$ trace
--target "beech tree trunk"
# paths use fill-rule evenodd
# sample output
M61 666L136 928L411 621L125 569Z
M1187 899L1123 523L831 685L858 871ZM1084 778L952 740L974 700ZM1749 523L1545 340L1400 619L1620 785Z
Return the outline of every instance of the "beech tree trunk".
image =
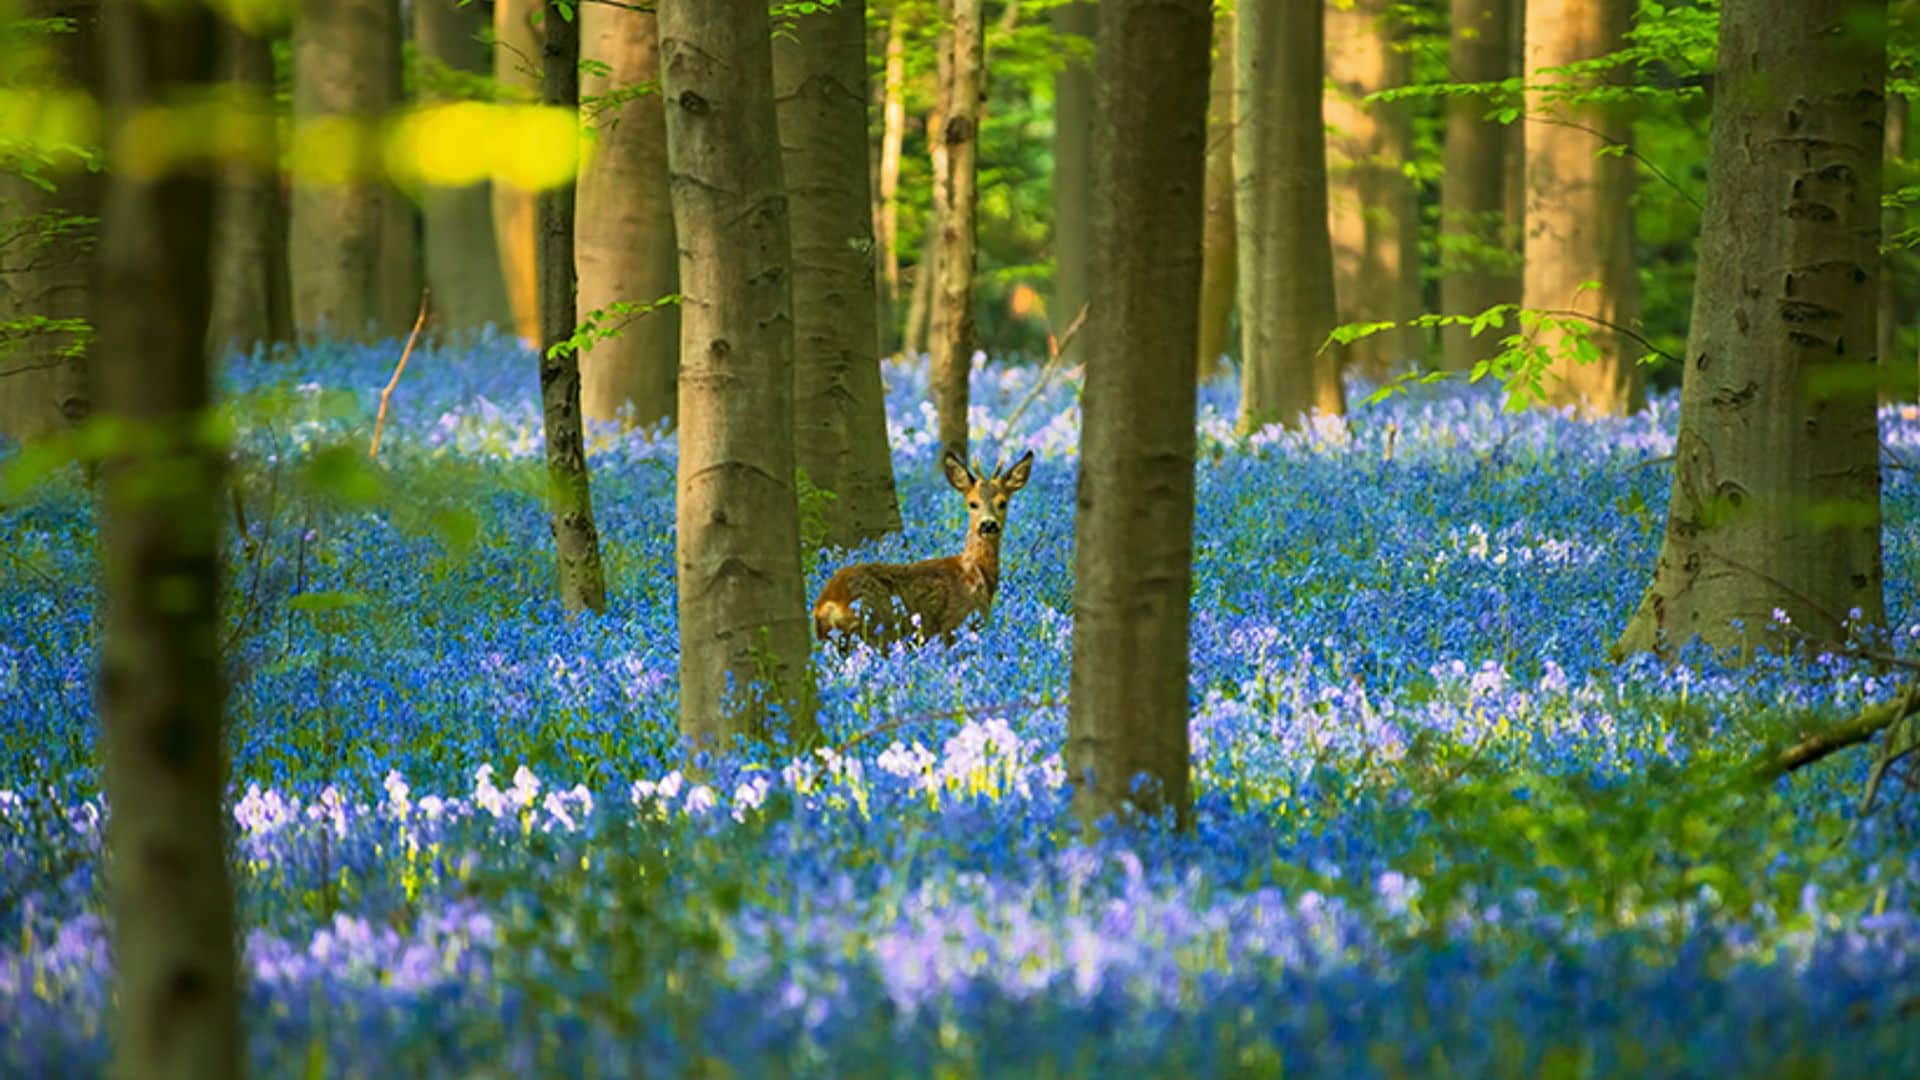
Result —
M1850 611L1862 626L1883 626L1880 448L1872 381L1860 379L1875 333L1886 47L1883 35L1861 32L1885 14L1884 0L1727 0L1722 9L1706 198L1666 535L1650 586L1616 646L1617 653L1675 649L1697 635L1716 647L1788 644L1767 631L1776 609L1790 617L1794 635L1825 642L1845 641Z
M1908 307L1903 301L1908 291L1902 288L1906 251L1894 250L1882 253L1877 308L1876 356L1882 368L1881 395L1884 401L1911 399L1918 388L1912 381L1916 373L1910 363L1911 357L1898 355L1898 335ZM1896 176L1904 153L1909 104L1905 98L1894 93L1887 96L1884 145L1883 182L1887 188L1897 188ZM1891 237L1903 227L1905 214L1898 206L1883 209L1882 236Z
M1336 356L1324 347L1336 318L1328 213L1328 193L1322 99L1323 69L1323 11L1321 3L1296 0L1242 0L1236 15L1236 213L1239 265L1238 284L1242 331L1242 396L1239 426L1245 432L1273 423L1296 425L1311 411L1344 414L1344 398Z
M1520 125L1503 125L1485 118L1496 103L1482 94L1447 97L1440 229L1441 311L1450 314L1476 314L1498 304L1519 302L1520 293L1507 222L1507 168L1509 135L1518 136ZM1514 0L1451 0L1449 36L1449 64L1453 80L1475 83L1497 82L1512 75L1509 16L1514 11ZM1449 327L1440 331L1445 368L1463 372L1498 351L1499 333L1489 332L1473 338L1466 327Z
M526 342L540 341L536 256L536 195L496 174L490 189L493 219L502 271L513 316L513 331ZM502 101L526 103L539 101L542 76L541 30L533 22L541 0L494 0L494 74Z
M1336 298L1342 323L1409 320L1421 312L1418 241L1419 221L1413 185L1403 169L1412 154L1412 122L1408 103L1365 103L1365 96L1410 82L1411 66L1408 54L1394 47L1389 0L1325 0L1328 78L1324 108L1328 134L1329 206ZM1422 353L1419 330L1405 326L1367 337L1338 350L1342 365L1377 383Z
M231 349L250 350L257 342L274 344L293 341L287 237L288 220L280 189L280 146L274 102L275 84L271 40L222 21L220 70L236 109L243 110L251 129L247 153L224 164L215 200L213 287L208 346L217 357Z
M978 341L973 301L976 260L978 117L984 90L984 27L982 0L941 0L947 27L942 37L941 125L938 131L933 194L941 238L936 246L930 310L931 379L943 455L949 451L967 459L971 360Z
M1640 404L1639 344L1605 325L1629 327L1638 314L1638 278L1632 261L1634 165L1630 156L1607 150L1631 145L1631 120L1623 106L1567 103L1556 99L1552 91L1529 92L1525 161L1526 207L1522 306L1531 310L1576 314L1600 321L1589 337L1599 356L1583 363L1562 333L1544 327L1532 339L1555 359L1544 379L1547 403L1574 406L1587 415L1621 415ZM1623 48L1637 0L1532 0L1526 14L1526 70L1530 72L1587 61ZM1594 86L1595 79L1532 75L1566 90ZM1631 74L1623 66L1606 77L1620 83Z
M1052 10L1052 26L1066 61L1054 76L1054 168L1053 177L1055 278L1049 320L1056 333L1062 332L1089 298L1090 252L1090 226L1093 198L1093 153L1092 132L1095 86L1091 64L1069 49L1077 45L1091 49L1097 25L1096 3L1070 2ZM1078 362L1076 345L1068 344L1066 358Z
M1193 370L1173 358L1194 358L1198 334L1211 15L1208 0L1107 0L1100 6L1099 101L1095 116L1097 201L1093 217L1094 271L1102 315L1090 321L1075 548L1074 627L1067 763L1077 814L1089 824L1130 807L1152 814L1171 812L1182 827L1191 827L1189 719L1189 633L1194 492L1196 379Z
M412 195L389 184L378 188L382 205L380 258L378 262L375 287L380 333L389 337L406 335L417 317L426 278L420 235L421 229L420 208ZM383 13L384 28L378 62L385 77L384 97L389 114L407 104L403 64L408 22L401 10L400 0L387 0Z
M111 929L116 980L116 1072L125 1077L216 1079L242 1075L233 897L228 871L222 676L219 649L223 450L206 439L203 422L212 403L207 344L214 193L211 171L196 167L144 180L116 170L108 182L97 261L95 377L101 413L139 432L105 461L101 475L102 631L99 700L105 750ZM108 131L175 93L208 93L216 80L217 22L210 9L196 5L161 10L140 0L107 0L103 19Z
M1231 10L1222 8L1216 14L1215 53L1211 64L1205 173L1202 280L1199 311L1198 380L1205 383L1222 371L1228 349L1237 273L1234 203L1234 98L1233 61L1234 22Z
M513 329L513 313L503 276L492 210L491 184L485 180L460 187L426 186L420 195L425 237L426 280L431 288L435 324L444 331L476 331L490 324L504 331ZM491 24L484 4L461 4L456 0L413 0L414 33L422 66L421 98L437 103L460 99L436 84L436 74L491 75L493 62L492 49L484 37ZM589 5L585 11L599 10L597 5Z
M661 0L659 20L673 206L679 242L683 303L676 519L681 731L696 748L721 751L737 737L761 738L783 714L798 740L813 737L809 626L801 575L794 455L794 390L788 208L782 177L771 78L771 33L764 0Z
M576 232L580 308L591 312L619 302L651 303L678 290L677 255L668 186L666 131L662 99L656 88L591 117L600 142L579 180L579 222ZM649 426L675 418L681 314L670 305L627 322L618 337L597 343L581 360L586 416L599 422L627 416L634 425ZM610 66L609 73L585 75L588 96L603 96L660 80L657 15L588 3L580 10L587 57Z
M900 529L880 372L871 198L868 172L866 24L866 0L842 0L833 7L799 18L793 36L777 39L773 51L773 73L783 172L790 206L795 384L794 415L796 462L814 485L837 496L825 506L829 543L846 548Z
M887 352L893 338L901 294L901 274L899 244L899 178L905 131L905 45L906 25L905 6L895 3L889 18L886 39L882 113L883 119L881 150L877 181L880 210L876 227L884 274L880 329L882 353Z

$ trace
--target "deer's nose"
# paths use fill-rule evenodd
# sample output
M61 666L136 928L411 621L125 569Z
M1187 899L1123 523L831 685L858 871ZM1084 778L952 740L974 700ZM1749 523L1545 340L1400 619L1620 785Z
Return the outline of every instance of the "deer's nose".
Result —
M994 520L989 519L982 522L979 527L979 531L983 536L1000 534L1001 530L1001 524Z

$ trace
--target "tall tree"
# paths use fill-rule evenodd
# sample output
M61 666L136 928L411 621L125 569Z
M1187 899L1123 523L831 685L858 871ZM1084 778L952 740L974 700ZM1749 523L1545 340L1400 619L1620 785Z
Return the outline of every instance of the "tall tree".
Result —
M537 203L538 229L537 263L541 320L539 371L546 448L551 529L556 543L560 592L565 610L605 610L605 584L583 442L580 369L577 352L556 347L570 340L575 330L574 185L570 180L540 192ZM576 114L579 103L580 36L575 5L567 0L548 0L543 38L543 105Z
M1234 96L1233 61L1234 23L1231 9L1222 6L1216 10L1215 54L1212 61L1208 113L1208 138L1205 172L1202 281L1199 318L1198 377L1203 382L1218 374L1229 347L1231 316L1235 296L1237 269L1234 205Z
M1519 302L1519 288L1507 235L1507 144L1521 129L1487 118L1496 102L1488 95L1466 94L1447 97L1440 227L1441 310L1453 314L1475 314L1499 304ZM1514 0L1451 0L1449 30L1449 66L1453 80L1478 84L1498 82L1512 75L1510 16L1515 13ZM1445 367L1464 372L1494 351L1494 334L1474 338L1465 327L1450 327L1441 331Z
M513 327L513 315L500 262L488 180L457 186L427 185L420 194L424 222L426 279L432 291L436 325L446 330L474 330L491 324L504 330ZM414 0L412 7L414 34L418 49L420 98L426 103L446 103L470 98L474 78L491 75L493 59L489 42L490 16L485 5L457 0Z
M383 335L406 334L417 316L426 277L420 240L421 210L411 192L383 184L379 189L381 204L380 256L376 267L375 300L379 328ZM401 109L407 100L404 56L409 23L401 8L401 0L386 0L379 54L369 59L378 64L384 83L382 95L389 113Z
M1054 78L1054 164L1052 180L1054 219L1054 285L1050 316L1056 330L1062 330L1089 298L1093 160L1092 129L1095 92L1094 75L1090 62L1082 57L1091 49L1097 23L1095 3L1072 0L1053 9L1052 26L1065 58ZM1070 342L1068 356L1077 351Z
M272 49L275 28L265 23L249 27L226 21L221 27L221 73L237 117L244 119L247 131L246 148L223 164L215 211L212 309L208 345L217 353L235 347L246 349L260 342L291 342L293 333L287 240L287 215L280 188L280 147Z
M789 229L772 90L770 25L764 0L660 0L659 21L673 207L681 254L682 333L676 514L681 730L697 748L722 749L736 737L762 735L773 710L784 711L803 738L810 732L810 639L801 571L795 483Z
M872 209L868 168L866 0L841 0L835 5L798 19L792 36L782 35L773 46L773 75L783 170L790 208L795 385L794 418L797 463L814 485L836 496L826 507L829 542L848 547L901 528L880 376Z
M490 189L494 225L500 261L513 314L514 331L527 342L540 340L536 259L536 194L496 174ZM494 73L497 91L503 101L525 103L539 101L542 77L541 32L535 21L543 0L494 0Z
M1727 0L1722 9L1705 207L1667 527L1651 584L1616 647L1619 652L1666 650L1697 636L1718 647L1763 643L1775 611L1785 612L1796 632L1821 641L1844 641L1850 611L1869 627L1884 624L1878 428L1870 371L1875 325L1886 45L1877 25L1886 13L1885 0Z
M212 389L207 354L214 184L203 160L170 174L131 169L116 156L107 191L97 258L95 379L101 412L139 436L121 441L103 467L101 539L104 580L99 702L105 741L111 923L116 974L118 1072L124 1076L218 1078L240 1075L238 968L228 865L219 594L222 453L204 435ZM181 94L207 93L216 79L217 25L209 9L195 4L162 8L139 0L106 0L103 22L109 132L126 135L135 115Z
M1323 9L1321 3L1296 0L1242 0L1236 12L1236 105L1235 152L1239 306L1242 326L1242 397L1239 427L1249 431L1274 422L1293 424L1311 410L1343 414L1344 397L1335 355L1323 347L1336 321L1328 215L1328 191L1322 101L1323 67Z
M1367 102L1368 95L1408 84L1412 75L1409 55L1395 41L1389 0L1326 0L1327 84L1323 111L1328 130L1329 206L1336 298L1341 322L1395 321L1399 328L1360 339L1341 351L1340 362L1379 383L1393 368L1421 356L1421 333L1406 324L1421 308L1419 269L1419 222L1414 188L1405 168L1412 156L1413 128L1409 102Z
M84 420L92 409L85 359L88 261L94 241L101 195L99 179L75 158L65 155L56 162L26 156L0 162L0 437L20 442L52 434ZM49 29L45 33L15 35L4 55L8 70L0 76L0 87L30 90L63 88L97 92L100 78L96 53L99 0L27 0L18 13Z
M899 179L906 124L906 57L907 5L895 2L887 22L882 99L882 132L877 182L878 213L876 223L876 246L881 254L883 274L880 329L882 353L889 349L900 298L901 276L899 242Z
M930 133L930 141L937 140L933 194L940 238L935 246L930 314L931 379L943 454L952 452L967 458L971 359L977 344L974 287L977 247L977 179L979 110L985 87L984 50L984 17L982 0L942 0L944 27L941 39L940 130Z
M1553 405L1572 405L1589 414L1616 415L1636 408L1641 394L1634 339L1612 328L1627 328L1636 317L1639 287L1632 259L1634 165L1621 151L1631 144L1631 121L1622 103L1590 100L1594 87L1624 83L1631 73L1620 65L1601 75L1540 73L1594 59L1623 48L1637 0L1531 0L1525 13L1526 61L1529 83L1542 85L1529 93L1525 159L1526 204L1522 304L1527 309L1593 321L1588 339L1599 355L1584 359L1565 333L1548 326L1533 339L1555 359L1545 378L1546 400Z
M1107 0L1101 6L1096 121L1096 203L1093 222L1094 269L1101 314L1090 322L1076 521L1074 623L1067 764L1077 813L1088 823L1131 805L1151 813L1171 810L1183 827L1192 823L1188 734L1190 604L1194 494L1196 380L1190 363L1198 335L1210 25L1208 0Z
M657 87L660 74L657 17L654 13L587 2L582 7L582 25L587 57L600 63L585 76L584 92L597 101L591 120L599 141L579 180L580 217L576 232L580 307L590 311L621 303L653 303L677 290L677 253L669 195L664 107ZM635 425L648 426L674 417L680 328L679 309L669 305L626 323L620 336L599 342L582 359L585 412L589 418L609 422L627 414Z

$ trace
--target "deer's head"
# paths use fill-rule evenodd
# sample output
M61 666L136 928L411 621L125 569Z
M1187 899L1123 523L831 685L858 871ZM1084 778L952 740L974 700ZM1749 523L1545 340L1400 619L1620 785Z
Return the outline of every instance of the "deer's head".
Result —
M943 471L949 483L966 498L968 506L968 540L977 537L996 542L1004 531L1010 497L1026 485L1031 473L1034 454L1030 451L1003 471L997 469L990 477L979 478L956 453L949 451L942 460Z

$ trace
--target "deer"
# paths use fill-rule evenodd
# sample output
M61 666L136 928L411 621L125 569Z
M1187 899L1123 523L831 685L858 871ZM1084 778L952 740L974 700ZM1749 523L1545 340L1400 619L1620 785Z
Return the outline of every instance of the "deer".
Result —
M960 554L905 564L866 563L842 567L823 587L813 607L815 634L822 641L848 646L855 639L877 647L905 640L922 646L936 637L951 645L956 631L976 612L984 618L992 604L1000 579L1000 547L1011 497L1028 484L1034 456L1031 450L1013 464L982 479L951 449L941 460L945 480L967 500L968 520L964 544Z

